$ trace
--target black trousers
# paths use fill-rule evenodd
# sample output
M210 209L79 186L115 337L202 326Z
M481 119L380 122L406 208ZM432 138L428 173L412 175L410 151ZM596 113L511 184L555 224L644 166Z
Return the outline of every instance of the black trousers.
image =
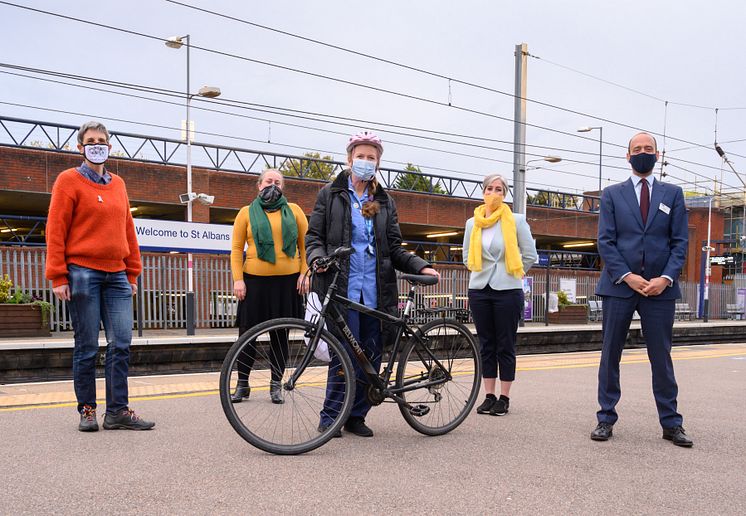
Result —
M498 365L500 381L511 381L515 380L516 358L516 335L521 311L523 307L523 289L495 290L488 286L483 289L468 289L469 303L475 325L480 345L482 364L482 378L498 378Z

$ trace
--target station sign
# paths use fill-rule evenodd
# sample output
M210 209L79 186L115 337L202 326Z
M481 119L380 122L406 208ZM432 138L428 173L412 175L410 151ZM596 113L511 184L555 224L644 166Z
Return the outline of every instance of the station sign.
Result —
M731 265L735 264L735 257L732 255L728 255L724 256L710 256L710 266L720 266Z
M134 223L137 238L141 251L168 252L183 252L216 254L231 253L232 225L225 225L135 218Z

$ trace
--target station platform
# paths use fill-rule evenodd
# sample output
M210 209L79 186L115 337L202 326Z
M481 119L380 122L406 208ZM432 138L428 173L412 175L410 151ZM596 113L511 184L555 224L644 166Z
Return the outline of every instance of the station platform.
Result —
M678 448L662 438L650 385L650 370L644 348L625 350L621 364L622 398L618 408L620 417L610 441L599 443L588 439L595 423L598 352L520 355L508 415L501 417L472 414L458 428L441 437L426 437L409 428L393 403L374 407L365 420L375 433L374 438L361 438L348 433L307 454L293 457L274 456L255 449L238 436L223 414L217 390L217 373L130 377L131 408L157 425L148 432L114 431L78 432L72 384L68 381L0 385L0 451L6 464L2 484L3 514L77 513L95 509L106 513L211 514L352 514L430 514L444 512L456 514L699 514L740 515L746 513L743 479L746 453L746 429L733 414L745 414L746 344L678 346L672 352L679 388L679 409L688 435L694 440L694 448ZM99 405L99 421L106 407Z
M222 328L217 329L198 329L194 336L187 336L184 329L145 330L142 337L134 336L130 352L130 376L208 372L219 370L226 353L237 337L237 328ZM25 338L0 338L0 384L37 381L49 381L70 379L74 341L71 331L46 337ZM536 354L601 350L601 322L573 325L555 324L547 326L538 322L529 322L518 330L517 354ZM677 321L674 325L674 345L683 345L746 342L746 321L732 320L715 320L706 323L701 321ZM626 344L628 348L644 347L645 343L639 321L633 321ZM107 343L102 333L99 340L100 349L99 365L103 367L103 351ZM474 326L469 324L471 331L475 333Z

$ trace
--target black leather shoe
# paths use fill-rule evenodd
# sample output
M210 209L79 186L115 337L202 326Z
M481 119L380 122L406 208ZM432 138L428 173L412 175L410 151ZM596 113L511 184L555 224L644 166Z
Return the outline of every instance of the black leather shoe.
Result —
M668 440L672 441L674 445L685 447L693 447L693 441L686 435L685 430L680 426L670 428L664 428L663 431L662 438Z
M591 435L591 439L595 441L606 441L612 436L613 432L613 425L608 423L602 423L604 422L598 424L596 428L592 431Z
M284 400L282 390L282 385L280 381L270 381L270 396L272 403L277 404L283 404Z
M318 429L318 433L322 433L328 429L330 425L319 424ZM339 438L343 436L342 435L341 429L338 429L336 433L332 436L335 438Z
M244 385L239 383L231 397L231 403L241 403L244 399L248 399L250 394L251 389L248 384Z
M350 418L344 426L345 430L356 435L363 437L373 437L374 434L372 430L365 424L364 419Z

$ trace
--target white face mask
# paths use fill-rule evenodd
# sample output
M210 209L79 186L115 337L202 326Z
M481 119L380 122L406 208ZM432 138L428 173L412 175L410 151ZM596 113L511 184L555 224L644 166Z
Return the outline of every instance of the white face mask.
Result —
M84 147L84 154L87 160L92 163L99 165L104 163L108 160L109 154L109 146L106 144L85 144Z
M372 180L375 176L376 168L376 162L363 159L354 159L352 163L351 170L354 175L363 181L368 181Z

